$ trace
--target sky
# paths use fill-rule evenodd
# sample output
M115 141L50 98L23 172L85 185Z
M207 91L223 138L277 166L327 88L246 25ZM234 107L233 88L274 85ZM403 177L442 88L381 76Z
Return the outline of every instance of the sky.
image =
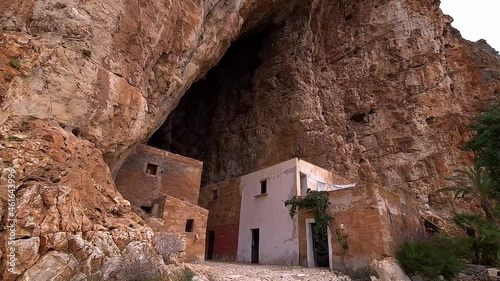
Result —
M493 47L498 51L500 51L500 0L441 0L441 8L445 14L451 15L454 19L452 26L459 30L464 38L471 41L476 41L480 39L484 39Z

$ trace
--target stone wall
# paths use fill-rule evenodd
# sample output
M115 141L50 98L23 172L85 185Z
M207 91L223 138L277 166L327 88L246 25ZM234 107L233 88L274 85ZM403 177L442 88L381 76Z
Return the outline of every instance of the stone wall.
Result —
M164 224L155 223L150 225L156 232L169 233L180 233L185 236L185 252L184 261L189 262L204 259L205 251L205 240L208 214L208 210L171 196L166 196L165 206L163 216ZM187 226L187 220L193 220L193 225L192 230L188 231Z
M118 189L124 197L136 206L141 206L152 207L154 200L166 194L194 204L198 203L199 192L202 167L202 163L196 160L185 157L145 145L139 145L133 154L131 154L123 164L116 177L116 182ZM148 164L151 165L151 170L147 171Z
M330 205L329 212L335 217L330 226L332 240L331 244L333 249L333 267L338 270L344 271L368 266L371 259L391 256L394 250L403 239L423 235L422 229L415 203L410 197L403 193L394 193L375 185L362 185L352 188L333 191L328 193ZM307 243L305 219L315 217L311 214L299 211L299 252L301 265L307 266ZM337 237L337 231L342 235L346 235L348 249L344 251Z
M227 181L203 187L200 192L200 200L199 205L209 210L207 226L207 236L209 231L213 231L214 235L214 242L212 259L216 260L219 259L234 261L236 259L238 243L239 227L241 199L240 182L240 178L236 178ZM218 198L213 200L214 190L218 190ZM208 239L207 246L208 248Z
M392 255L399 245L406 240L419 239L426 236L428 234L425 230L423 219L419 213L417 201L413 195L403 190L398 191L394 191L378 186L372 186L372 191L375 197L382 226L390 231L388 236L384 237L388 252Z

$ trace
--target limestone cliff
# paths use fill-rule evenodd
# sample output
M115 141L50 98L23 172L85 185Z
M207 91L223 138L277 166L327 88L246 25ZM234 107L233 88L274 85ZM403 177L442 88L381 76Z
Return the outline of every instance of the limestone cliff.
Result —
M450 26L452 19L442 14L436 1L316 1L310 6L298 9L281 24L268 25L243 36L231 46L224 58L205 78L192 86L168 120L153 137L150 143L204 161L204 183L212 183L243 174L294 157L299 157L357 181L379 183L391 190L411 191L419 201L424 216L445 227L440 218L450 218L452 210L449 194L433 194L438 189L447 185L444 179L454 169L470 163L471 156L459 149L470 134L467 123L489 101L500 94L500 62L498 54L483 41L472 43L462 39L459 33Z
M7 271L6 228L1 231L2 280L28 280L34 276L64 280L131 279L131 266L140 266L143 271L163 271L163 262L153 248L152 233L116 190L112 177L135 144L147 141L174 109L187 90L187 96L152 141L166 140L170 149L205 161L207 183L216 181L297 156L356 180L378 182L390 188L412 191L422 199L423 211L446 217L448 204L437 202L426 205L426 195L442 185L451 168L467 163L471 158L458 150L460 144L468 137L467 122L489 100L500 92L500 61L495 51L482 42L469 43L450 27L451 19L440 12L439 1L423 0L335 0L289 1L281 0L203 1L199 0L129 1L122 0L56 1L18 1L0 2L2 28L0 32L0 156L2 164L0 216L4 225L7 221L7 166L16 169L17 238L20 262L14 275ZM231 44L238 40L214 71L207 72L217 64Z
M17 219L15 236L19 261L14 273L8 272L7 239L11 232L3 227L1 235L1 280L29 280L36 276L42 280L68 280L72 275L78 280L134 280L165 273L163 261L153 247L153 233L131 209L129 205L116 190L112 175L135 144L143 142L159 127L191 83L215 65L230 44L241 32L280 9L280 1L95 1L5 1L0 4L2 26L0 44L0 94L1 110L0 155L2 166L1 186L7 187L8 167L15 168ZM7 188L1 188L1 220L5 226L8 222Z

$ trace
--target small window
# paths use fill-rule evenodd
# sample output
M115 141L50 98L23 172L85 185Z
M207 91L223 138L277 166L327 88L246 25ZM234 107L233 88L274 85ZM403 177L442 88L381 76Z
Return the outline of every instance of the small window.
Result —
M145 213L150 214L152 213L152 207L148 206L142 206L140 207Z
M158 167L159 166L154 164L148 163L146 169L146 174L155 175L157 174Z
M211 192L213 192L213 196L212 194L213 200L217 200L219 197L219 190L217 189L215 189Z
M189 219L185 221L187 222L186 223L185 232L193 232L194 223L194 219Z
M267 192L267 179L265 180L260 181L260 194L266 194Z

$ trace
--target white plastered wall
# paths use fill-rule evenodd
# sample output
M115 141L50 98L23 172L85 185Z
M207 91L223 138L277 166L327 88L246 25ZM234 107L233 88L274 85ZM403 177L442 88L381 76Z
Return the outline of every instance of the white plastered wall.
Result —
M318 185L325 184L325 186L332 183L332 173L319 167L299 159L297 165L299 173L299 178L301 174L307 176L307 188L314 190L318 190ZM305 190L301 190L300 195L305 196ZM300 186L299 189L300 191Z
M264 264L284 264L299 265L298 232L297 218L291 219L289 213L289 208L284 207L284 201L291 198L297 194L297 171L296 167L299 160L295 158L256 172L241 177L242 198L240 220L237 260L241 262L251 262L251 245L252 241L251 229L259 229L260 234L259 249L259 263ZM267 195L260 195L260 181L268 179L267 188Z
M302 160L295 158L270 167L245 175L241 177L241 191L242 197L240 217L240 223L237 258L241 262L251 262L252 229L259 229L259 264L284 264L299 265L298 229L297 218L291 219L289 213L289 208L284 207L284 201L302 193L300 181L303 173L307 178L307 188L317 190L320 185L326 190L332 190L339 189L339 185L346 182L336 182L335 178L331 172ZM260 195L260 184L261 180L267 180L267 195Z
M305 195L306 188L313 190L326 191L338 190L338 189L354 187L357 184L346 184L346 181L341 181L335 177L331 172L320 167L307 162L303 160L297 159L298 180L297 193L302 196L306 196ZM307 185L305 188L300 186L300 181L301 175L305 175L307 178Z

